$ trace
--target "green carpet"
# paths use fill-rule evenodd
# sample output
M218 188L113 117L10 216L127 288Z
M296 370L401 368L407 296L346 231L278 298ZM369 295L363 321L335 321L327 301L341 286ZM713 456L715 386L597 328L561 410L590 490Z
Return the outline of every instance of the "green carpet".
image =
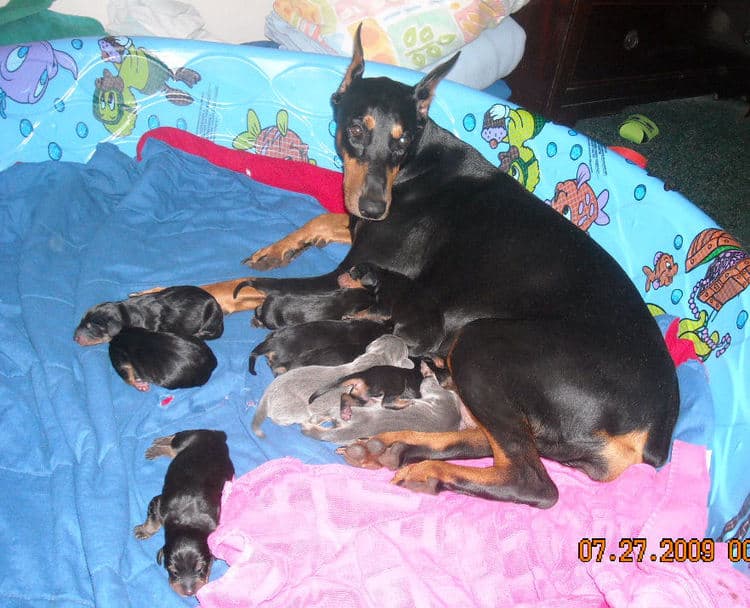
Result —
M575 128L607 145L616 145L630 147L648 158L648 172L662 180L670 187L679 191L743 243L746 248L750 248L750 117L744 117L749 105L738 100L715 100L711 97L696 97L648 104L630 107L615 115L584 119L575 124ZM653 140L642 144L635 144L620 137L618 133L619 127L630 114L644 114L657 124L660 132Z

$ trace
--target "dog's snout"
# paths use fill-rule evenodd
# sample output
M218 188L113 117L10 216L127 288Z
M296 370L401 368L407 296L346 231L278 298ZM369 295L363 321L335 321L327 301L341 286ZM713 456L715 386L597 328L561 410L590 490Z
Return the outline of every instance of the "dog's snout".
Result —
M371 199L364 199L359 201L359 209L362 216L368 219L379 219L385 214L387 207L385 200Z

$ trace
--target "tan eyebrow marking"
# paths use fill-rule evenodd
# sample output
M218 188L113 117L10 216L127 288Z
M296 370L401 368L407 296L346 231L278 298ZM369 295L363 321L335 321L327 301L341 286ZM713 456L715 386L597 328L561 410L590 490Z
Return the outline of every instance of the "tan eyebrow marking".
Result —
M374 129L376 125L376 121L374 117L371 115L365 115L363 118L363 122L366 127L370 130Z
M403 136L404 132L402 125L398 124L395 124L392 129L391 131L391 135L393 139L399 139Z

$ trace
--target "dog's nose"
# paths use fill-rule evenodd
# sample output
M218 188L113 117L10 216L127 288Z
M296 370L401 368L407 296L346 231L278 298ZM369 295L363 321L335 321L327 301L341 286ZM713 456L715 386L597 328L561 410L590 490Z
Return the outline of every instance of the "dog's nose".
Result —
M384 200L367 199L365 200L360 200L359 207L361 215L365 218L372 219L379 219L386 213L386 204Z

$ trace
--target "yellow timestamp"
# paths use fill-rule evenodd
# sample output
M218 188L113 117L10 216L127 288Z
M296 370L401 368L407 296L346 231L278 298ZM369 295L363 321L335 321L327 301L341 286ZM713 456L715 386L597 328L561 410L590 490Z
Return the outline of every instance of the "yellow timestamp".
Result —
M650 547L646 538L631 537L621 538L615 547L610 546L605 538L591 537L593 538L581 538L578 544L578 559L582 562L615 562L620 563L639 562L713 562L716 557L717 544L712 538L661 538L658 548ZM731 562L750 562L750 540L734 539L718 545L722 548L726 547L727 557Z

